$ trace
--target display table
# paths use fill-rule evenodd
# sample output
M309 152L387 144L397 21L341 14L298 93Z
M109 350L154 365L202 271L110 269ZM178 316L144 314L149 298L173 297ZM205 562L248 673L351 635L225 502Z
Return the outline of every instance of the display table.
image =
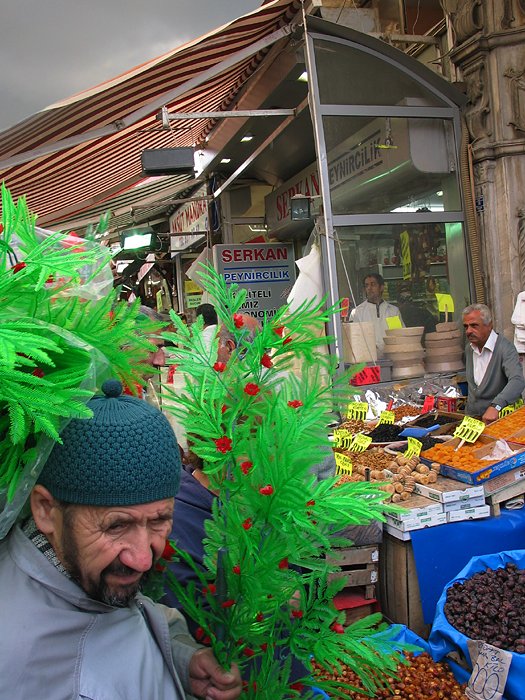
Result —
M421 636L427 638L433 621L437 602L446 584L455 577L473 556L513 549L525 549L525 509L512 511L502 510L500 516L480 520L464 521L412 531L410 541L402 541L385 532L380 548L378 598L384 615L392 622L403 624Z
M480 520L464 521L413 531L411 535L411 542L418 582L424 623L431 624L434 619L436 604L446 584L457 575L473 556L500 552L504 550L525 549L525 508L518 510L502 510L500 516Z

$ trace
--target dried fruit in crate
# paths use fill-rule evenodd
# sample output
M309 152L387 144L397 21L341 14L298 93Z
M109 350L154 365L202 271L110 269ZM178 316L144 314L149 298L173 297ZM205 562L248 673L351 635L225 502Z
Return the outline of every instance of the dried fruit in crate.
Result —
M376 690L374 697L385 700L397 699L402 700L467 700L463 688L456 680L448 666L443 663L434 661L429 654L425 652L417 656L411 653L405 654L408 664L398 664L395 678L389 679L390 687ZM335 682L350 684L362 690L363 687L356 675L342 663L340 674L336 671L329 673L314 662L314 671L317 676ZM351 691L343 687L339 687L337 697L355 700L370 700L370 694Z

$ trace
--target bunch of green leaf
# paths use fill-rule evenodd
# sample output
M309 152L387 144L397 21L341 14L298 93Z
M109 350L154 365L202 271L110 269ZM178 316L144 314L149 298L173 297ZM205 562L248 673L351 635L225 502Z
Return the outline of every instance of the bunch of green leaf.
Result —
M85 418L91 415L86 403L105 378L116 375L127 385L140 381L148 351L155 349L146 336L160 328L145 318L138 322L138 302L133 307L117 301L117 290L97 300L81 298L78 291L90 283L109 262L109 251L98 245L84 243L80 237L78 245L63 246L64 234L35 231L35 216L30 214L24 199L14 202L7 188L2 185L2 217L0 240L0 536L4 535L16 514L14 506L10 508L23 472L28 476L22 485L25 494L38 475L35 466L42 467L42 451L51 449L66 421L72 418Z
M385 493L369 482L338 484L338 476L318 482L313 471L330 449L327 427L334 409L349 392L348 375L326 383L326 373L333 374L334 366L324 350L327 339L321 335L333 309L323 310L323 304L305 304L293 313L285 307L255 333L248 331L239 312L245 297L208 267L203 276L216 306L220 322L235 340L236 348L228 364L215 361L217 342L207 352L199 322L189 329L173 315L177 335L169 337L178 344L173 361L186 377L185 392L173 398L173 410L183 421L195 453L203 460L205 472L218 492L211 519L206 523L205 572L199 570L187 553L175 548L177 555L195 571L195 580L183 588L168 569L166 580L191 618L199 625L202 635L208 637L218 659L226 667L234 661L244 668L244 677L249 679L245 697L273 700L299 696L299 685L312 685L310 656L313 652L316 661L327 668L341 660L355 670L371 693L385 673L393 674L398 658L377 616L344 628L332 599L345 583L340 579L327 582L338 567L328 563L325 555L335 547L349 544L336 534L349 525L381 520L391 507L384 504ZM291 656L305 665L305 676L298 685L290 682ZM300 360L303 370L297 374L288 370ZM383 630L378 644L371 633Z

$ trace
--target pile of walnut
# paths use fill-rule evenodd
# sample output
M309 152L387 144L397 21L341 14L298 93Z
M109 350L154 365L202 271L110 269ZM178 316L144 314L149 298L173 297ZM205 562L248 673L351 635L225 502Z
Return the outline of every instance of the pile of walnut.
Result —
M415 456L409 458L400 453L396 456L388 454L381 449L372 449L359 453L346 453L351 458L353 466L351 475L342 475L337 483L364 481L388 482L381 488L391 495L391 502L398 503L407 500L413 492L416 483L427 485L436 482L440 467L439 463L433 463L429 466L423 463Z

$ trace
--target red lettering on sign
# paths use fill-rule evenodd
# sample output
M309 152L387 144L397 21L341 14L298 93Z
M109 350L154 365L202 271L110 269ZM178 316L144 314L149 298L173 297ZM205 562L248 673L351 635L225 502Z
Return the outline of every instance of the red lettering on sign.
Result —
M227 249L221 251L221 255L223 263L238 262L255 262L266 261L287 260L288 254L287 248L283 247L276 248L272 247L266 248L247 248Z

